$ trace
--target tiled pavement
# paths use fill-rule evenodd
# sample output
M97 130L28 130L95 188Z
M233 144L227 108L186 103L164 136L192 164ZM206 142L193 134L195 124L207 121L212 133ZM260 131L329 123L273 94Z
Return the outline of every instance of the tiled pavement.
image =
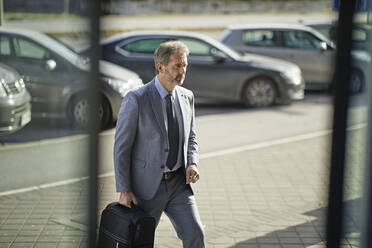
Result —
M229 247L260 248L294 248L307 247L316 248L324 247L325 221L325 208L327 197L330 148L330 135L314 138L210 158L200 160L201 179L194 187L198 204L205 230L208 247L216 248ZM0 197L0 248L19 247L86 247L87 242L85 222L87 198L87 181L81 181L77 183ZM155 247L182 247L167 217L163 216L156 233ZM113 176L100 178L98 189L100 198L99 205L99 214L106 204L117 199Z

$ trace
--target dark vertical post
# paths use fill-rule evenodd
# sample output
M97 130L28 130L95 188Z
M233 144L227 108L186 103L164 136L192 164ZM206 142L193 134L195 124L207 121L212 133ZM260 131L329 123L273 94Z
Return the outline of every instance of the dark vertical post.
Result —
M100 0L89 1L90 7L89 15L90 19L90 35L91 51L90 55L91 67L90 77L88 78L87 89L89 93L89 103L91 107L89 109L90 124L88 128L90 138L88 159L89 163L88 165L89 173L89 212L88 247L91 248L96 247L96 237L97 215L97 183L98 161L98 134L100 127L100 122L98 113L98 109L101 99L99 93L100 86L98 81L99 73L99 62L100 54L99 41L100 35L99 36Z
M347 140L346 133L348 114L350 81L351 75L351 51L352 43L351 39L352 31L353 16L356 4L356 0L339 0L339 18L337 30L337 44L336 67L332 82L334 91L334 109L333 126L332 149L331 161L330 182L327 221L327 247L332 248L339 248L342 236L343 214L343 210L342 206L343 202L344 173L346 145Z

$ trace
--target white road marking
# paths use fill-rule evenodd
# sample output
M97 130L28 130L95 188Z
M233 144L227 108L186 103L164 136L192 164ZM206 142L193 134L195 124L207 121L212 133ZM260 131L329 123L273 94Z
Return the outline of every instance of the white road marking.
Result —
M294 142L304 140L325 136L331 134L333 130L324 130L306 134L294 136L286 138L279 139L247 145L222 150L203 154L200 155L200 159L204 159L236 153L246 151L258 149L272 146ZM58 186L75 183L81 181L86 180L90 177L81 177L77 178L59 181L59 182L44 184L37 186L28 187L10 191L0 192L0 196L4 196L28 192L36 190L45 189ZM361 123L349 127L347 130L350 131L356 130L367 127L367 123ZM98 178L102 178L112 176L114 176L114 171L98 175Z

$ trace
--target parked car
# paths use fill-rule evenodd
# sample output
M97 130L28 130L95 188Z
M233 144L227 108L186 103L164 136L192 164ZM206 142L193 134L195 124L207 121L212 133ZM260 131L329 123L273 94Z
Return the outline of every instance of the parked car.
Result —
M20 75L13 69L5 65L0 63L0 135L10 134L22 128L26 125L31 121L31 107L30 102L31 98Z
M371 82L371 62L370 54L372 38L372 26L365 24L358 23L354 23L352 33L352 58L353 68L359 68L359 70L354 70L352 75L352 79L351 92L356 93L363 92L366 86L365 82ZM308 26L323 34L333 42L336 44L336 38L337 20L328 20L326 21L300 21L301 24Z
M358 23L354 23L352 33L352 44L354 50L360 50L369 51L370 44L372 40L372 26L365 24ZM336 38L337 20L328 20L326 21L300 21L300 23L307 26L312 28L321 33L329 39L335 43L336 43Z
M240 25L232 26L222 32L220 39L223 43L236 50L243 53L252 53L270 56L290 61L298 65L302 70L306 84L306 89L327 89L331 86L334 69L335 46L333 42L328 39L323 35L312 28L299 24L251 24L247 25ZM361 91L364 87L366 79L369 75L364 69L370 67L370 58L369 54L357 52L353 52L352 55L354 60L354 64L352 68L352 84L351 89L355 92Z
M88 109L89 105L87 100L86 91L89 86L88 80L90 71L90 64L87 58L81 56L66 45L47 35L36 31L5 28L0 28L0 61L16 69L24 78L25 84L31 95L32 99L32 116L63 119L68 118L74 124L79 127L85 127L88 123ZM101 96L99 110L99 117L101 121L101 126L105 127L116 120L123 96L130 90L143 85L142 81L137 74L113 64L105 61L100 61L100 78L102 85L100 90Z
M184 86L192 90L196 97L216 98L234 101L241 101L251 107L267 106L276 103L288 103L296 99L302 99L304 95L304 83L300 69L296 65L283 61L255 55L242 56L219 42L207 36L198 33L175 31L139 31L119 34L108 38L101 42L103 54L103 59L128 68L138 73L145 82L151 81L156 75L153 54L160 43L170 40L180 40L188 46L190 53L188 60L188 68Z

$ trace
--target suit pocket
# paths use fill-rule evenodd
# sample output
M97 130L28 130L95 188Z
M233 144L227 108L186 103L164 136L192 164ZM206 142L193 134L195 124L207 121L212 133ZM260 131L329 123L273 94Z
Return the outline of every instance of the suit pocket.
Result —
M138 159L134 159L133 162L134 167L137 168L145 168L146 166L146 161L144 160Z

